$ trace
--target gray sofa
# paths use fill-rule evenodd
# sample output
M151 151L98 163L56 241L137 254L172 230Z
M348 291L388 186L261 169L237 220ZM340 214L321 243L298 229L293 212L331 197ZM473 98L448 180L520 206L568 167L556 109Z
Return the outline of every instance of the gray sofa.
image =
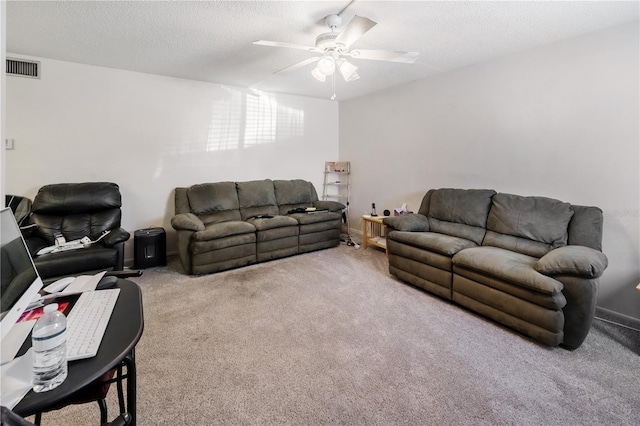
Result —
M400 279L463 306L549 346L561 345L569 349L579 348L588 333L595 313L598 280L609 263L601 250L603 216L600 208L579 206L544 197L530 197L498 193L492 190L443 188L427 191L417 214L385 218L390 273Z
M257 181L204 183L185 188L181 187L175 190L175 215L170 222L177 232L179 253L182 266L187 274L206 274L316 250L333 247L339 245L344 204L334 201L319 201L316 190L310 182L302 180L266 180ZM310 213L291 211L313 207L319 211Z

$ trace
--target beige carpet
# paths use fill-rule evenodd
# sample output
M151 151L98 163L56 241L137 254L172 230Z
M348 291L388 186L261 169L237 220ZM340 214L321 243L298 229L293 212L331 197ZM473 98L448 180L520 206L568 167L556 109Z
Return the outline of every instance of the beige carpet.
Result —
M138 425L145 425L444 425L566 425L637 424L640 419L640 356L596 326L580 349L573 351L544 347L447 302L389 277L384 253L372 247L366 250L343 246L207 276L191 277L183 275L175 258L167 267L147 269L138 280L144 296L145 330L137 349L138 381ZM43 425L86 425L99 423L97 405L86 405L44 414ZM115 415L118 404L111 398L110 411Z

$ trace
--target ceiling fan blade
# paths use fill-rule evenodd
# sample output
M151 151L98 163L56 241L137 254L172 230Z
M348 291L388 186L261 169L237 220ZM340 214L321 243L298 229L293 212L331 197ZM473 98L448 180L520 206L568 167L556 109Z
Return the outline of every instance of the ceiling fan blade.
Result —
M377 23L367 18L358 16L356 15L346 26L344 29L336 39L335 42L342 44L348 47L356 41L364 34L376 25Z
M314 62L316 62L322 57L311 57L295 64L275 72L274 74L285 74L296 70Z
M262 40L258 40L253 42L253 44L274 47L279 47L290 48L309 51L314 52L320 52L322 51L314 47L301 45L288 43L271 41Z
M363 50L357 49L344 54L350 56L353 58L393 62L406 63L413 63L417 60L419 53L417 52L406 52L382 50Z

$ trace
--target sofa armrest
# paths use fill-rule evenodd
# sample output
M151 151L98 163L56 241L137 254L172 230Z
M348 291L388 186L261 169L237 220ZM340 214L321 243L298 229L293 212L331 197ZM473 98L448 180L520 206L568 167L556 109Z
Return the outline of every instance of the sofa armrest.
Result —
M105 247L114 247L116 244L127 241L130 237L130 233L122 228L112 229L104 238L103 240Z
M589 247L573 245L569 245L554 249L539 259L535 266L536 271L548 276L557 275L567 275L591 278L597 278L601 276L608 265L608 259L603 253Z
M427 217L421 214L409 214L401 216L385 217L383 220L384 225L394 230L400 231L419 232L425 232L430 230L429 223Z
M345 205L339 202L335 201L324 201L320 200L314 202L313 205L315 208L324 210L325 209L334 212L343 210L347 207Z
M205 227L203 223L195 214L191 213L182 213L174 216L171 220L171 224L174 229L178 230L182 230L203 231Z

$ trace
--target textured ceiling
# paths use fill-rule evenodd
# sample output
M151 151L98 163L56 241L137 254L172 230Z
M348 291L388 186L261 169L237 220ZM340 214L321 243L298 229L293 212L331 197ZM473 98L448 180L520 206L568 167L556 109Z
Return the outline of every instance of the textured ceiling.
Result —
M286 75L273 75L276 71L312 56L307 51L252 45L253 40L263 39L313 46L317 35L328 30L323 21L325 16L345 10L342 15L345 24L356 14L371 19L379 23L354 44L353 48L416 51L420 54L415 64L396 63L351 59L359 68L360 80L347 83L336 77L336 90L338 101L374 92L388 87L481 62L559 40L602 29L638 19L639 2L563 1L554 2L422 1L188 1L8 1L7 6L7 52L182 78L328 99L332 93L330 80L321 84L310 75L312 64Z

